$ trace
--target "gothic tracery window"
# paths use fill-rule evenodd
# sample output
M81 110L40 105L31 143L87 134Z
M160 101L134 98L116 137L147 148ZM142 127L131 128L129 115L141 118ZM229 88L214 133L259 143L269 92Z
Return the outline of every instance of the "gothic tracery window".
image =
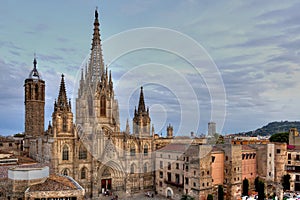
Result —
M85 147L81 145L79 149L79 159L87 159L87 151Z
M134 144L131 144L130 149L130 156L135 156L136 151L135 146Z
M62 155L62 160L69 160L69 149L67 145L64 145Z
M81 174L80 172L81 179L86 179L86 168L85 167L81 169Z
M62 126L63 132L67 132L67 117L65 116L63 116L63 128Z
M106 99L104 95L102 97L101 95L100 106L100 116L106 116Z
M135 165L133 164L131 164L130 171L131 174L134 174L135 170Z
M64 176L68 176L69 175L68 170L69 169L64 169L62 172L62 173Z
M92 116L93 114L93 101L91 96L88 96L88 106L89 116Z
M148 156L148 145L146 143L144 146L144 156Z
M148 169L147 163L145 163L144 166L144 173L147 173Z

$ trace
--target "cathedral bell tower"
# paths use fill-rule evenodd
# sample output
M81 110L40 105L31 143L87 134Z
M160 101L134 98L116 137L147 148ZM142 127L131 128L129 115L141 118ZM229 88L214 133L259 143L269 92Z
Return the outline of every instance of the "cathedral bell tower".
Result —
M151 119L149 115L149 108L146 109L143 92L143 87L141 87L140 96L139 101L138 110L135 109L134 113L133 124L133 134L140 138L143 137L150 137L150 127Z
M25 89L25 135L27 138L40 136L44 134L44 118L45 96L45 81L41 79L41 75L40 74L37 70L37 61L34 57L33 66L34 64L33 69L30 73L28 78L25 81L24 87ZM26 149L26 145L25 143L25 147Z

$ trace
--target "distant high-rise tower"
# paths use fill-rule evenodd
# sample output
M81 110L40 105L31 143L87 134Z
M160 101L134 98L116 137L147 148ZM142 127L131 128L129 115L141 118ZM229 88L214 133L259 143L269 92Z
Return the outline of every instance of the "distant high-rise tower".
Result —
M150 127L151 119L149 115L149 108L146 109L143 92L143 87L141 87L140 96L139 101L138 110L135 109L134 113L133 124L133 134L134 134L139 137L149 137L150 135Z
M208 125L208 136L214 136L212 135L216 134L216 123L214 122L209 122Z
M173 138L173 127L170 123L167 127L167 138Z
M30 73L29 76L25 81L24 87L25 89L25 136L38 136L43 135L44 131L44 118L45 96L45 84L44 80L41 79L41 75L40 74L37 70L37 61L35 57L33 62L34 66L33 69Z

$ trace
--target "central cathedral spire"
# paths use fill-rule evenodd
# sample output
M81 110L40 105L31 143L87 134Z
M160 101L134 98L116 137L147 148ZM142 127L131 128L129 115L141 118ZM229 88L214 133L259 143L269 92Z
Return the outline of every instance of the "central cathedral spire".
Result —
M119 131L119 114L118 103L114 96L114 93L112 77L110 70L104 68L104 64L101 43L99 25L100 27L98 10L96 9L94 13L95 17L93 25L94 25L91 52L90 57L86 65L86 69L81 71L81 78L79 84L78 93L78 97L76 100L76 123L87 129L85 130L101 130L104 126L112 131ZM94 125L99 127L93 127Z
M104 64L103 59L101 42L100 33L99 27L100 25L98 17L99 15L97 9L95 11L94 30L92 42L91 54L89 62L88 73L89 77L88 78L90 81L95 83L95 82L99 81L105 72L104 71Z

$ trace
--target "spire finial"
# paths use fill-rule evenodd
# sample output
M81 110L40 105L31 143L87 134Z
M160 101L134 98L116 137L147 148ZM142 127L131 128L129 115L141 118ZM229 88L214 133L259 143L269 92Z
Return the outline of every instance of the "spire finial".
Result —
M95 19L98 19L98 7L96 5L95 14Z
M34 65L34 69L36 69L37 62L36 57L36 53L34 53L34 59L33 63Z
M33 62L34 66L34 70L36 70L37 61L36 57L36 53L34 53L34 61Z
M35 78L40 79L41 78L39 72L37 70L37 62L36 55L34 52L34 55L33 66L34 64L33 69L30 73L29 76L31 78Z

